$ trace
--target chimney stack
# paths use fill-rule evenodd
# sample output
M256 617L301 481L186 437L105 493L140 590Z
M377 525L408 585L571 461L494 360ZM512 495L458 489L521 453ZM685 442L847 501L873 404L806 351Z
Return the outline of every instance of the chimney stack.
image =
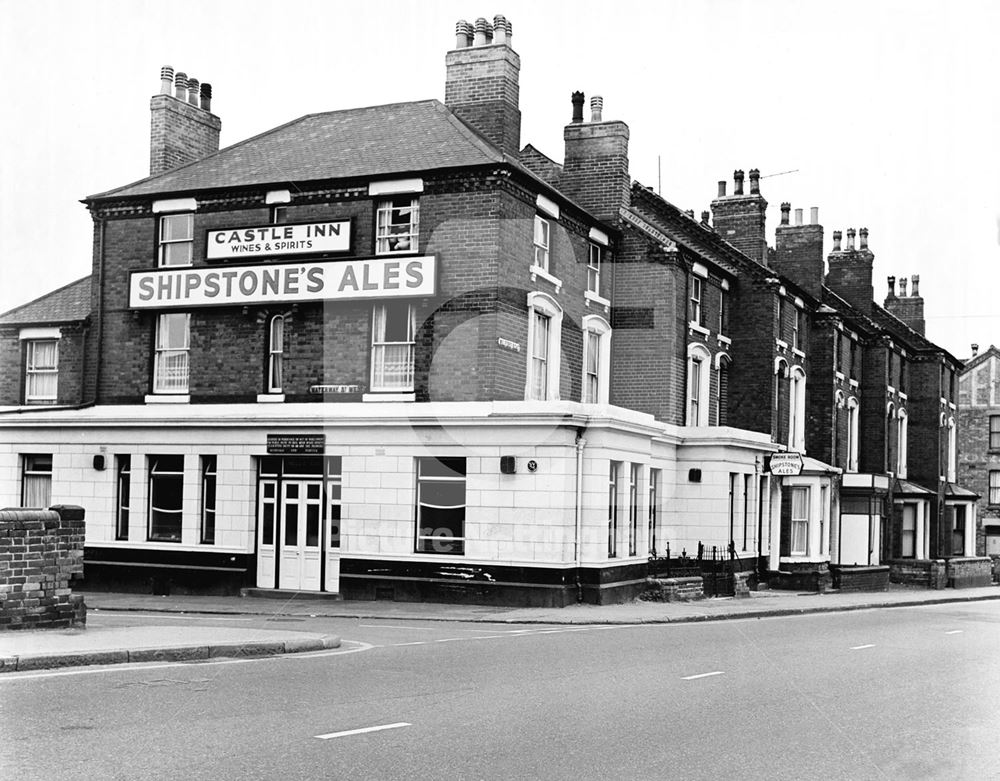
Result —
M573 108L571 122L574 124L578 124L583 122L583 108L585 100L584 92L576 91L572 93L571 100Z
M184 72L175 72L171 66L163 66L160 76L160 92L151 98L150 175L160 174L218 151L221 121L211 110L212 89L210 84L200 84L197 79L188 77Z
M710 211L701 211L701 223L706 226L708 226L710 221Z
M884 303L885 309L902 321L908 326L921 335L925 334L924 300L919 296L919 275L913 275L910 280L912 284L909 295L907 295L907 280L905 276L900 277L899 282L899 297L888 297Z
M504 16L497 15L492 26L485 18L476 19L474 28L462 19L456 25L456 48L446 54L445 104L458 116L504 153L516 158L520 149L521 114L519 108L519 82L520 58L512 48L511 24Z
M755 168L750 171L750 194L744 194L744 173L741 169L734 171L734 191L732 196L725 196L725 182L720 181L718 197L712 201L713 227L720 236L749 257L761 263L766 263L767 249L765 230L765 219L767 203L760 193L759 184L760 177L759 170Z
M979 345L976 343L972 343L971 346L972 358L976 358L978 355Z
M824 279L824 265L823 250L824 232L822 226L818 224L818 209L813 209L812 214L813 221L807 225L803 224L803 209L795 209L795 224L791 226L787 224L787 216L791 206L785 202L782 206L782 224L777 227L775 234L775 251L772 256L772 265L776 271L789 279L816 299L821 299Z
M559 180L560 189L600 219L611 222L618 220L620 207L629 206L631 187L628 156L629 128L623 121L603 120L603 97L591 96L591 122L576 121L576 94L580 96L580 112L582 116L583 93L574 93L574 121L564 127L564 161Z
M827 286L853 306L864 314L869 314L872 310L874 293L872 276L873 272L874 255L867 246L867 229L863 229L862 239L863 246L855 249L855 238L857 233L853 227L846 230L847 239L845 248L841 249L841 235L839 231L833 232L834 248L828 258L829 270L826 279ZM899 300L887 296L886 301Z

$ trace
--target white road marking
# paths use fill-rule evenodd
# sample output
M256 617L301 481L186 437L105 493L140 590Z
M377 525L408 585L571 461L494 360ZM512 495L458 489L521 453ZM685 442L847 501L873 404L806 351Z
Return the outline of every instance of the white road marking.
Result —
M141 619L147 621L153 618L157 619L207 621L232 621L245 622L252 621L252 618L236 617L213 617L178 615L170 615L159 613L115 613L102 611L98 612L94 611L89 614L90 619L105 617L130 618Z
M380 731L404 727L413 726L409 723L402 722L385 725L356 729L313 736L316 738L323 740L347 736Z
M875 647L875 644L864 644L866 645L861 645L849 648L851 649L849 650L861 650L870 648Z
M716 676L725 674L723 671L714 671L711 672L683 677L682 676L682 680L692 680Z
M953 630L945 632L946 635L950 635L959 634L964 632L964 630Z
M359 624L358 627L368 628L391 629L432 631L435 627L430 625L420 626L387 625L381 624L371 625L373 624ZM450 631L458 631L474 633L484 631L481 629L467 629L450 627ZM517 631L515 630L501 630L504 631Z

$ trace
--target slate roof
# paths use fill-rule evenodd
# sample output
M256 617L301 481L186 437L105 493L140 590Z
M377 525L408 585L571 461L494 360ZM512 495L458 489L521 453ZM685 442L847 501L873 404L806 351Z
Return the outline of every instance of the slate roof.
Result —
M0 325L30 325L50 323L60 323L85 319L91 311L91 277L87 276L4 313L0 314Z
M513 161L473 131L440 101L431 99L307 115L176 169L89 197L85 200L183 193L207 189L239 187L327 179L366 178L426 170L443 169Z

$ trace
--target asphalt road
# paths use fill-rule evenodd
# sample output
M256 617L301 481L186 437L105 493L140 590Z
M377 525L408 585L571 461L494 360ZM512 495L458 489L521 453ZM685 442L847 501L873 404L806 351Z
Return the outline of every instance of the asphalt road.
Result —
M792 779L1000 779L1000 604L981 603L683 625L521 627L452 623L91 614L90 621L176 625L180 635L187 624L283 627L340 634L346 642L341 650L263 659L95 668L0 675L0 777L14 779L661 779L771 778Z

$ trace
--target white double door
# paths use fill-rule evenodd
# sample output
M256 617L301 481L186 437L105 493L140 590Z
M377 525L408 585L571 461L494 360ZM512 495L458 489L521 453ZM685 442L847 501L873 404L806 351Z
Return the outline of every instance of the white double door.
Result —
M321 480L296 479L262 480L259 485L258 538L258 587L297 590L320 591L322 580L323 520L323 486Z

